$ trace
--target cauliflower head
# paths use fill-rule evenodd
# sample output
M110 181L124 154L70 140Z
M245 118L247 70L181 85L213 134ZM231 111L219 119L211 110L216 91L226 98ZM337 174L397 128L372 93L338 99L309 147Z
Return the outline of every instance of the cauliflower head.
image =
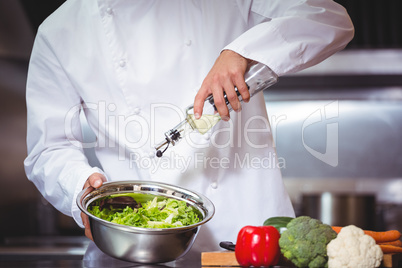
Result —
M286 258L298 267L327 267L328 263L327 250L326 248L327 244L337 236L336 232L330 226L308 216L300 216L290 221L287 225L287 230L282 233L279 242L282 254Z
M383 253L380 247L376 243L374 239L368 235L366 235L362 229L353 225L348 225L350 226L343 227L339 233L336 239L332 240L327 246L327 254L329 258L328 263L328 267L344 267L363 268L379 267L383 257Z

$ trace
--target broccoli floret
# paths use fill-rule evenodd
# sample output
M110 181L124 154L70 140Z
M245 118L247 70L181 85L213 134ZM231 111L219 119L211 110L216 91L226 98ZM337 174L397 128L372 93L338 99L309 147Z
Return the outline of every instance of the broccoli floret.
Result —
M328 267L328 258L326 249L326 245L333 239L336 238L337 234L329 225L325 224L318 220L307 216L300 216L290 221L287 225L287 230L283 232L280 238L279 243L283 256L286 258L298 267Z

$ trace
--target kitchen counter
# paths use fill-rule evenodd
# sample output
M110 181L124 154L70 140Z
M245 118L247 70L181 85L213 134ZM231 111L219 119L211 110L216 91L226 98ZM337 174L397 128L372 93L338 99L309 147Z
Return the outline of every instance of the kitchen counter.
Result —
M54 268L61 267L115 267L119 268L134 267L145 267L143 268L163 267L167 268L171 267L186 268L201 267L201 253L189 251L185 256L176 261L162 264L156 264L148 265L126 262L107 257L97 261L91 261L83 260L84 255L91 241L84 236L40 236L38 237L13 237L5 238L0 244L0 267L46 267L50 267Z
M30 237L9 237L4 239L0 245L0 267L84 267L81 262L84 254L89 243L88 239L82 236L72 236L66 237L60 236L50 236Z
M185 268L195 268L199 267L206 268L213 268L206 266L201 266L201 263L198 261L192 261L178 262L170 264L126 264L116 265L105 262L91 262L79 260L41 260L19 261L15 260L13 261L0 261L0 267L36 267L45 268L49 267L56 268L61 267L65 268L74 267L74 268L81 267L97 267L101 268L103 267L107 268L111 267L124 268L134 267L141 268L168 268L172 267ZM282 266L275 266L271 268L279 268ZM219 266L222 268L230 266Z
M32 259L28 260L20 259L14 259L2 260L0 256L0 267L29 267L29 268L33 267L48 268L46 267L58 268L81 267L90 268L94 267L100 268L105 267L127 268L131 267L144 268L169 268L173 267L182 268L195 268L199 267L206 268L214 268L210 266L201 266L201 260L192 259L187 259L184 257L178 261L165 264L140 264L123 262L87 261L71 259ZM285 266L275 266L271 268L285 268ZM233 266L218 266L222 268L227 267L235 267ZM394 267L402 267L401 265L391 266ZM391 267L389 266L380 266L383 267Z
M150 268L168 268L172 267L183 268L213 268L205 260L205 254L190 251L183 257L176 261L162 264L142 264L126 262L111 258L93 261L82 260L90 241L84 237L26 237L24 238L15 238L6 240L4 244L0 244L0 267L31 267L36 267L45 268L50 267L54 268L63 267L83 267L87 268L94 267L100 268L104 267L129 268L127 267ZM383 267L402 267L401 254L397 254L392 256L388 256L387 261L383 263ZM227 259L219 257L217 260L222 265L228 265ZM286 267L291 267L289 266L275 266L275 268ZM221 267L235 267L233 266L218 266ZM232 255L234 253L225 251ZM203 255L203 262L200 261ZM235 257L231 256L232 260Z
M51 256L32 257L14 255L14 257L7 256L9 257L3 259L4 256L0 256L0 267L4 268L13 267L38 267L43 268L50 267L54 268L77 267L87 267L85 268L95 267L99 268L106 267L126 268L130 267L147 268L168 268L172 267L185 268L192 268L201 267L201 261L194 259L194 260L183 258L177 261L164 264L141 264L124 262L116 260L117 261L88 261L80 259L75 259L67 255L66 254L64 258Z
M158 267L171 267L186 268L201 267L201 253L191 254L189 253L177 261L163 264L156 264L148 265L125 262L110 258L110 259L98 261L84 261L83 258L90 241L85 236L69 237L45 237L14 237L5 239L0 245L0 267L36 267L45 268L50 267L54 268L63 267L118 267L116 268L139 267L149 268Z
M209 266L201 266L201 253L197 253L191 254L191 251L183 257L173 262L158 264L142 264L125 262L113 259L94 261L88 261L82 259L85 252L84 248L79 246L67 247L62 247L58 246L54 248L44 247L19 247L19 250L15 247L6 247L0 246L0 268L19 267L36 267L45 268L49 267L56 268L74 267L97 268L107 267L124 268L134 267L143 268L198 268L213 268ZM279 268L283 266L275 266L275 268ZM219 266L222 267L231 267L229 266Z

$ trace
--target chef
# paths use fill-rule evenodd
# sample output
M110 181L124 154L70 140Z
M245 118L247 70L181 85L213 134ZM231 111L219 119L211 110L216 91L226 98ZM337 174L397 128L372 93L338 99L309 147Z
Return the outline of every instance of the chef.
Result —
M246 225L261 225L266 218L274 216L294 216L292 205L282 181L280 169L281 163L276 154L264 98L262 92L250 99L244 79L247 66L252 60L268 65L278 76L290 74L317 64L346 46L353 36L354 28L345 9L331 0L219 0L175 0L169 1L147 0L68 0L39 26L30 61L27 86L28 129L27 134L28 155L24 163L27 176L54 207L75 219L78 225L85 227L86 235L91 238L88 219L82 215L75 202L78 193L87 186L99 187L104 181L133 180L149 180L177 185L206 195L215 204L216 212L212 220L202 227L192 251L218 250L221 240L235 241L239 229ZM223 120L205 134L193 133L174 147L170 147L161 158L155 157L154 145L164 139L163 134L185 118L184 108L194 103L197 117L202 115L202 104L210 93L214 96L216 106ZM82 140L81 120L83 116L96 136L96 142ZM93 147L100 165L91 167L84 153L84 148ZM102 253L95 254L96 246L90 245L86 258L103 258ZM235 112L229 113L223 98L225 92ZM240 103L234 91L236 86L246 102Z

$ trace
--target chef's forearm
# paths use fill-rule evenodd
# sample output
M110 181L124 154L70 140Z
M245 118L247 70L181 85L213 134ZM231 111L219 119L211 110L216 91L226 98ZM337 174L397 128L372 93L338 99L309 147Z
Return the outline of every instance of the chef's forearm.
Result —
M268 65L277 75L282 75L296 72L314 65L324 60L347 45L353 37L354 33L354 28L349 16L344 8L338 4L332 1L323 1L308 0L304 1L287 1L287 8L270 14L256 14L256 16L279 16L277 17L268 17L261 23L253 27L237 38L223 49L230 49L240 54L244 57L258 61ZM277 1L267 1L267 3L272 2Z

